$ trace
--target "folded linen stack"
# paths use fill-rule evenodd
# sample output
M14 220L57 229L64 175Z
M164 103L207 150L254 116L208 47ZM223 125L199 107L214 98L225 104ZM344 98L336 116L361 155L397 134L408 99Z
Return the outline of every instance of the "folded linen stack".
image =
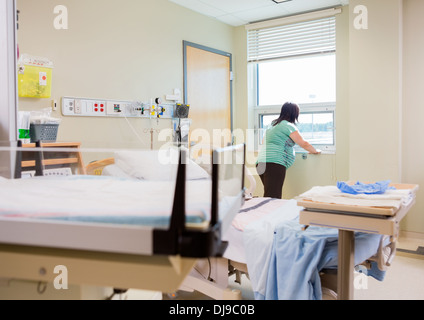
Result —
M394 208L399 209L403 203L405 206L413 200L413 192L409 189L397 189L387 188L384 193L376 193L370 194L362 193L354 194L343 192L336 186L315 186L308 191L296 197L296 200L306 200L316 202L328 203L333 204L350 205L372 207Z

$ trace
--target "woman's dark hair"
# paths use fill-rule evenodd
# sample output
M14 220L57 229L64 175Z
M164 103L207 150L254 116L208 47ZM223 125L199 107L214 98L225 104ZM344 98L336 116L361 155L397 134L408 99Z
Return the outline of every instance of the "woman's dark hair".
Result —
M281 122L285 120L291 123L295 124L298 120L298 119L300 112L299 106L296 104L291 102L287 102L282 106L281 111L279 118L275 120L272 122L272 126L276 126L277 125Z

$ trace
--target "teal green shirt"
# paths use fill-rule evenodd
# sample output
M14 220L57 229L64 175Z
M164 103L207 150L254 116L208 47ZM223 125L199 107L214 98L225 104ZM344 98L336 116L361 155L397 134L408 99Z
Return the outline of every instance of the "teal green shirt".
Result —
M290 134L298 130L296 126L289 122L284 120L277 125L267 130L266 133L263 145L259 153L257 162L270 163L276 163L284 166L288 168L292 166L295 160L294 141L290 138Z

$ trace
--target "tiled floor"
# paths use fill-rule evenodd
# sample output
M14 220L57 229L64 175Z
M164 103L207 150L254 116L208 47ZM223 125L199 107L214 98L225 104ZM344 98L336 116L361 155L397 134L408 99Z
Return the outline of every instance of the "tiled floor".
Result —
M372 278L368 278L368 288L360 290L355 290L355 299L362 300L424 300L424 256L422 250L424 247L424 239L415 238L400 238L396 255L391 266L387 271L384 281L380 282Z
M387 272L384 281L380 282L372 278L368 278L368 284L366 288L359 290L355 290L354 295L355 300L424 300L424 257L420 259L405 256L398 254L395 258L392 265Z

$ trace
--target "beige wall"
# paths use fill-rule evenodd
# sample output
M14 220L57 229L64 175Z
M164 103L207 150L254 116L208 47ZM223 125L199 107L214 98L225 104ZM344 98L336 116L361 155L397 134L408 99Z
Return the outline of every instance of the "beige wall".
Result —
M358 0L350 0L351 15L349 42L350 48L349 107L350 135L349 139L350 157L350 178L354 180L369 181L387 180L401 181L400 161L401 139L401 125L400 121L402 85L401 66L401 39L402 17L401 6L402 0L370 0L365 3L368 10L368 21L369 25L367 30L357 30L353 25L353 18L357 16L353 12L353 8L365 2Z
M348 143L350 151L349 164L349 175L351 180L375 180L390 179L391 181L424 185L424 176L421 168L424 158L417 137L423 136L423 104L420 97L423 87L421 76L424 66L422 59L424 48L424 42L417 32L424 27L423 21L424 3L419 0L367 0L369 30L357 30L353 27L353 8L364 1L351 0L350 51L349 65L350 69L349 104L350 133ZM423 192L418 190L416 203L403 222L400 228L404 231L424 233L424 211Z
M234 40L232 27L174 4L166 0L135 1L131 0L74 0L65 3L69 13L69 30L56 30L53 26L53 21L56 15L52 12L55 6L64 3L58 0L17 0L20 13L20 26L18 37L20 52L50 58L54 63L52 98L59 102L61 97L70 96L105 99L134 100L149 102L151 98L161 97L165 101L165 95L173 93L174 87L183 91L183 39L188 41L232 53ZM171 120L162 119L158 122L155 120L129 119L141 140L137 138L125 119L111 118L88 118L64 117L59 129L58 141L81 141L84 147L119 148L125 147L150 148L150 128L154 129L154 148L158 147L157 138L159 130L171 127ZM19 103L20 110L35 110L50 107L50 99L40 99L20 98ZM60 110L51 114L55 117L62 117Z
M424 83L422 79L424 72L424 39L418 30L424 30L424 22L423 18L424 8L424 1L420 0L404 0L403 13L404 11L404 30L403 34L404 38L403 65L403 89L402 132L403 136L402 141L402 181L406 183L420 184L420 189L418 192L416 204L404 221L401 228L406 231L424 233L424 144L423 140L424 134L424 101L422 97L424 90Z

